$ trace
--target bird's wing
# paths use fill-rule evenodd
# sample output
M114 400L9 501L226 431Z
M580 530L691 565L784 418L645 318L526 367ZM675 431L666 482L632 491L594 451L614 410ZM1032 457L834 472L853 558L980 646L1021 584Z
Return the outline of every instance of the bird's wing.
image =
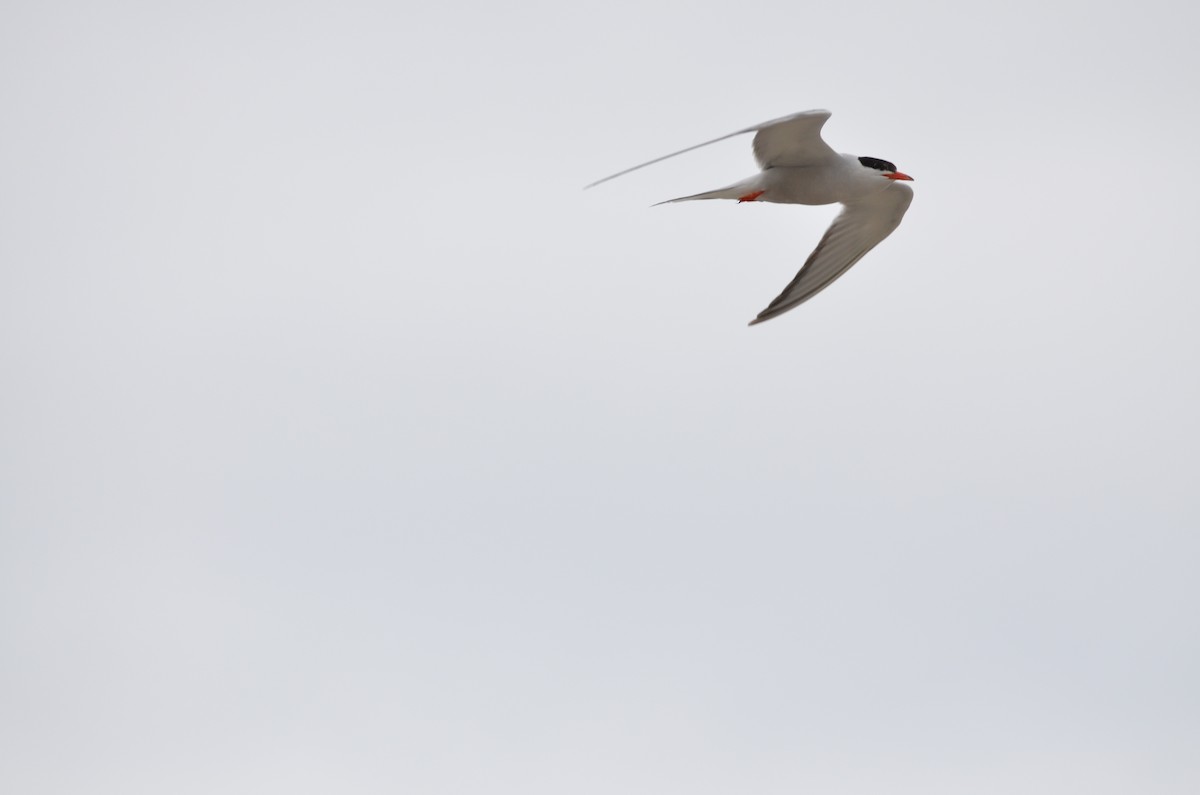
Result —
M750 132L756 132L753 145L756 160L762 168L778 165L792 166L807 165L837 154L820 138L821 127L832 114L826 110L811 110L776 119L753 126L659 157L616 173L585 186L585 190L631 172L693 150Z
M846 204L791 283L749 325L753 325L775 317L803 303L831 284L898 227L912 200L913 190L902 183L892 183L884 189L852 203Z
M753 151L760 168L765 169L778 166L801 167L815 164L837 155L821 138L821 129L831 115L830 111L814 110L795 114L760 125L753 141Z

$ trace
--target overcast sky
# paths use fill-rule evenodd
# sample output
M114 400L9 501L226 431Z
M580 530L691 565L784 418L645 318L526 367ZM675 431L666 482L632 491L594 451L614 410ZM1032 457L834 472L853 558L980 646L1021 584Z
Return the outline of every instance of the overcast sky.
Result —
M17 2L0 7L0 751L0 790L33 794L408 793L415 795L925 795L1195 793L1200 781L1200 346L1197 161L1200 156L1200 13L1194 3L704 2ZM754 173L747 135L582 192L582 185L635 163L768 119L813 107L833 111L824 136L836 150L888 159L914 178L915 201L898 231L817 299L765 325L746 327L801 266L838 208L712 202L650 207L656 201L722 186Z

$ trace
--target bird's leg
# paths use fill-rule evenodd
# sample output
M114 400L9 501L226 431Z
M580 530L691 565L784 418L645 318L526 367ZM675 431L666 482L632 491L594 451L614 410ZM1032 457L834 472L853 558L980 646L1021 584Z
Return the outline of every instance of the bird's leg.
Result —
M738 203L751 202L756 200L766 192L763 190L758 190L737 198Z

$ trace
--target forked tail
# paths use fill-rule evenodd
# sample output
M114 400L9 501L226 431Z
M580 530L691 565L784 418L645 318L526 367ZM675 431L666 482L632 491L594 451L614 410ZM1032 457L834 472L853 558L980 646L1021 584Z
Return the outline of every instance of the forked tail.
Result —
M757 187L757 180L751 180L743 181L723 188L692 195L676 198L656 203L654 206L669 203L697 200L714 199L729 199L741 201L755 201L762 195L763 191Z

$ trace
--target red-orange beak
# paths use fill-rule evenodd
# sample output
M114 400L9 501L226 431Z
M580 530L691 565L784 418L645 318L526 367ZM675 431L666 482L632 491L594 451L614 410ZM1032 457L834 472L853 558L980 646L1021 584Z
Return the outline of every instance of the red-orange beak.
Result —
M884 176L891 180L913 181L912 177L900 172L894 172L889 174L885 174Z

